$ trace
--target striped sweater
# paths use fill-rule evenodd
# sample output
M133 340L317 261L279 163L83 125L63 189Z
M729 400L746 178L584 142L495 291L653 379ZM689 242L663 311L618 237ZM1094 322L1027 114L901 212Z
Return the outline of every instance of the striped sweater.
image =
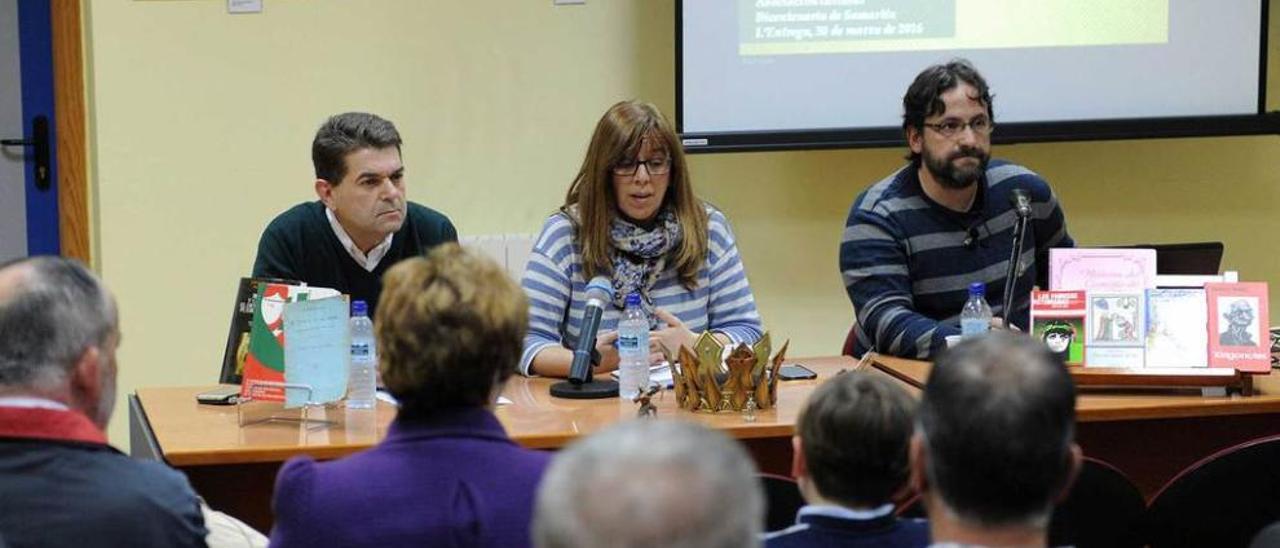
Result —
M734 342L755 343L763 332L753 296L728 221L720 211L708 206L709 224L709 245L705 264L698 272L696 289L690 291L680 284L677 273L672 266L661 273L650 293L655 306L676 315L694 334L708 330L724 333ZM548 218L535 242L522 279L522 285L529 299L529 326L519 367L522 374L529 375L530 364L536 354L545 348L562 345L562 341L576 338L580 330L586 295L579 248L574 241L572 221L562 213L558 212ZM601 319L601 331L616 329L622 310L610 305Z
M970 282L983 282L987 285L986 300L997 317L1003 312L1003 289L1009 264L1016 215L1009 201L1012 189L1025 188L1032 200L1032 213L1021 253L1022 270L1017 274L1011 323L1025 330L1028 322L1030 292L1045 269L1049 247L1074 247L1066 228L1063 212L1047 182L1029 169L1003 161L991 160L969 213L952 212L928 198L921 188L915 164L908 165L862 192L851 208L840 245L839 260L844 283L855 310L856 355L870 350L903 357L928 358L945 346L945 336L959 334L958 319Z

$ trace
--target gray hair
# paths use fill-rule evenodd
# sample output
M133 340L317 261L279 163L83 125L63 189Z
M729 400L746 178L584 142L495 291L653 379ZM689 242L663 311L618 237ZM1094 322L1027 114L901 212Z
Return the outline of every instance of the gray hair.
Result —
M607 546L622 548L657 546L672 547L734 548L758 545L764 514L763 496L754 465L742 447L722 433L692 423L669 420L629 420L587 438L558 453L539 487L533 525L534 545L544 548L569 548Z
M117 328L117 313L115 304L96 276L79 262L59 257L44 256L14 261L0 266L0 272L13 269L28 269L8 291L0 291L0 388L31 388L39 391L52 389L67 381L68 374L81 354L91 346L101 347Z

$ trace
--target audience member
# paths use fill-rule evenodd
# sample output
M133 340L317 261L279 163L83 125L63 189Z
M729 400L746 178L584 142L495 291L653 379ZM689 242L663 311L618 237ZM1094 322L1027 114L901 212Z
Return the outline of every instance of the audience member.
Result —
M406 199L405 169L401 155L401 137L392 123L373 114L353 112L332 116L318 129L311 148L315 174L314 189L320 201L298 204L276 217L261 234L252 276L294 280L317 286L332 288L369 304L371 314L375 313L384 274L395 262L422 254L438 244L457 240L456 230L446 215Z
M496 398L516 368L527 323L527 302L519 287L493 261L451 243L432 250L426 258L408 258L388 270L375 324L381 377L401 406L383 441L371 449L336 461L319 463L308 457L291 458L279 472L273 504L276 517L271 546L524 546L530 544L529 529L536 487L550 458L546 453L524 449L512 442L493 413Z
M692 347L696 334L710 330L722 343L755 342L764 332L729 223L722 212L695 196L682 145L672 126L652 104L626 100L611 107L598 122L579 171L569 189L563 207L547 219L533 247L522 282L530 300L530 327L520 362L523 374L566 377L572 357L564 342L578 339L586 295L583 288L596 276L609 276L615 291L614 306L605 307L596 348L601 356L598 372L617 368L616 330L628 293L638 293L651 319L650 358L655 363L663 359L662 348L676 352L681 345Z
M0 267L0 530L8 546L99 546L162 547L205 546L207 532L200 502L183 475L159 462L134 460L109 446L104 431L114 408L117 372L116 351L121 339L115 301L95 275L75 261L54 257L23 259Z
M692 423L669 420L637 419L621 423L579 441L557 454L539 491L534 521L535 545L544 548L634 548L649 547L682 548L738 548L758 545L764 510L763 496L752 462L740 445L721 433Z
M797 434L793 439L793 471L807 504L797 514L797 525L765 536L765 545L770 548L841 546L850 547L920 547L929 544L928 526L922 519L900 520L894 514L894 497L905 492L908 474L908 447L912 434L915 403L902 387L887 377L854 371L838 375L819 386L810 397L797 422Z
M924 498L934 543L998 546L1044 546L1047 542L1047 531L1054 503L1068 491L1081 464L1081 449L1074 443L1075 387L1067 369L1042 342L1024 334L996 330L981 337L963 341L942 354L935 363L925 387L918 414L918 426L911 445L912 479Z
M1276 522L1265 527L1258 532L1250 542L1249 548L1275 548L1280 547L1280 522Z

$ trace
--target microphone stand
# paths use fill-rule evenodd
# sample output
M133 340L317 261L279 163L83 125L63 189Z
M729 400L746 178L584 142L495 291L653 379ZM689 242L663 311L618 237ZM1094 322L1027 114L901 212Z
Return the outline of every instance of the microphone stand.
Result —
M600 353L593 348L590 352L589 367L583 372L581 377L575 377L571 371L571 379L552 384L550 388L550 394L554 397L569 399L600 399L616 397L619 395L619 382L610 379L600 380L593 380L593 370L601 361ZM576 348L576 341L566 341L569 348Z
M1013 306L1013 293L1017 280L1016 276L1020 269L1021 263L1022 249L1025 237L1026 226L1029 219L1029 211L1019 211L1015 209L1018 218L1014 228L1013 243L1003 294L1003 300L1001 317L1004 326L1007 330L1010 325L1009 320Z

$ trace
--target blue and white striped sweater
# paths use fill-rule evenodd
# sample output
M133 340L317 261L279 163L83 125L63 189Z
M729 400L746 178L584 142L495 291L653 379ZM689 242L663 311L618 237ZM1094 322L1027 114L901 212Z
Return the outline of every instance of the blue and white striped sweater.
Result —
M945 336L959 333L957 316L967 297L967 285L972 282L984 282L987 287L986 299L997 316L1003 311L1002 292L1009 261L1016 215L1008 199L1014 188L1026 189L1032 200L1032 216L1021 253L1023 268L1017 277L1012 323L1026 329L1030 291L1051 247L1075 246L1066 229L1063 213L1047 182L1025 167L994 159L989 165L973 208L967 214L950 211L927 198L921 189L916 168L909 164L866 190L853 202L840 245L840 267L846 289L855 309L857 322L855 352L859 354L871 350L904 357L927 358L945 346ZM964 244L971 234L977 235L969 246Z
M763 333L758 311L728 221L721 212L709 206L709 244L706 262L698 273L696 289L690 291L681 285L676 271L671 267L661 273L650 293L655 305L675 315L694 333L709 330L726 334L732 341L754 343ZM530 302L529 328L520 363L520 373L527 375L534 356L544 348L561 345L565 337L576 338L580 330L585 300L585 287L579 250L573 241L573 228L569 218L558 212L548 218L535 242L522 279L522 285ZM602 317L601 330L615 330L622 311L610 305Z

